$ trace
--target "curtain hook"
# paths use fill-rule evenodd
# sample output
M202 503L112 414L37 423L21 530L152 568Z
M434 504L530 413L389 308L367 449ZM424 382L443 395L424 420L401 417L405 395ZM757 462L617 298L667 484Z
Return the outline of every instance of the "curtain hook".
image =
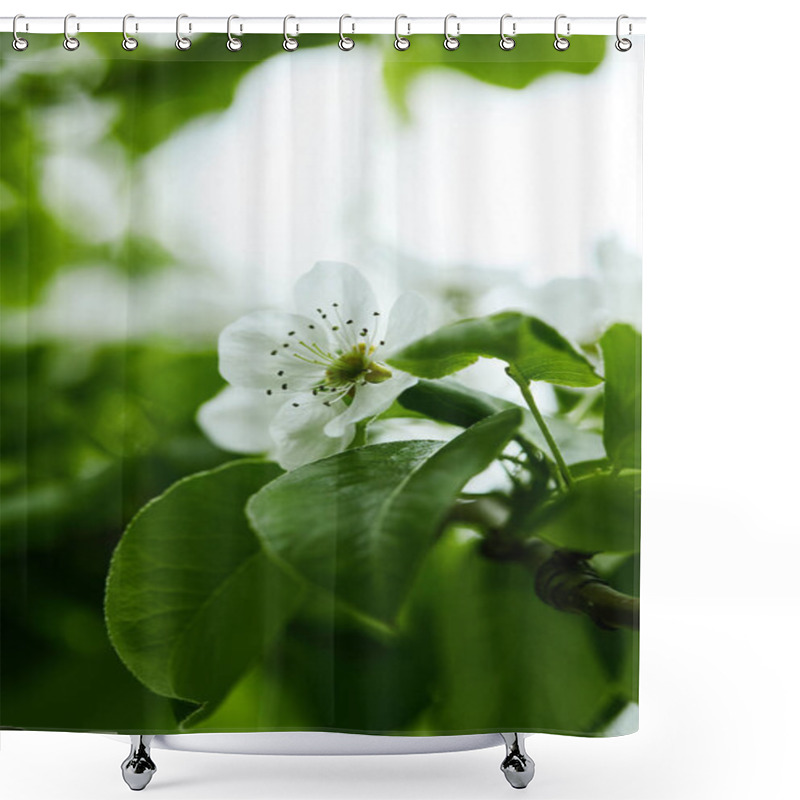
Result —
M394 28L395 38L394 46L397 51L406 51L410 46L410 39L400 36L399 31L399 21L402 19L408 19L406 15L403 14L396 16ZM407 22L407 35L410 35L410 24Z
M13 36L12 45L15 50L19 52L23 51L28 48L29 42L25 39L18 36L17 29L17 23L19 19L25 19L24 15L18 14L13 18L12 27L12 32Z
M138 46L138 41L135 37L130 37L127 32L127 20L136 18L131 14L127 14L123 16L122 25L122 34L123 36L121 44L122 48L127 51L135 50Z
M243 43L241 39L232 35L231 24L234 19L239 19L238 15L232 15L228 17L227 24L227 41L226 46L229 51L234 52L241 50ZM240 34L242 30L242 26L240 26Z
M80 45L79 39L70 35L68 29L69 20L76 18L76 15L70 13L65 16L64 21L64 37L63 46L67 51L76 51ZM76 32L79 30L79 26L76 22Z
M297 39L289 36L288 31L288 20L296 20L296 17L292 15L288 15L284 18L283 27L283 32L284 38L283 47L286 51L290 52L295 50L299 47L299 43ZM296 34L299 33L299 26L296 22Z
M504 14L500 19L500 38L499 45L502 50L507 51L514 49L516 42L514 38L510 37L505 34L505 19L513 19L512 14ZM516 27L514 22L512 22L512 34L516 34Z
M175 45L178 50L185 51L189 49L192 44L191 39L182 35L180 29L181 20L188 18L188 14L179 14L176 19L176 38ZM189 29L191 32L191 25L189 25Z
M343 14L339 20L339 35L340 37L338 45L342 51L349 51L353 49L355 45L355 43L353 39L344 35L343 30L343 24L345 19L354 19L348 14ZM355 25L351 22L351 33L354 33Z
M560 14L555 17L554 28L554 33L555 37L554 44L555 49L562 52L568 49L570 45L569 40L560 36L558 30L559 20L563 19L567 19L567 15ZM567 36L570 36L570 23L568 20L567 25Z
M630 18L626 15L621 15L617 18L616 25L616 39L615 46L618 51L622 52L626 52L630 50L632 46L631 40L627 38L622 38L620 33L621 25L621 20ZM628 34L632 34L632 26L630 22L628 24Z
M443 47L449 51L453 51L459 48L460 42L458 38L457 38L460 33L460 22L459 22L456 14L447 14L444 20L444 38ZM450 19L456 19L456 36L451 36L448 31L448 24Z

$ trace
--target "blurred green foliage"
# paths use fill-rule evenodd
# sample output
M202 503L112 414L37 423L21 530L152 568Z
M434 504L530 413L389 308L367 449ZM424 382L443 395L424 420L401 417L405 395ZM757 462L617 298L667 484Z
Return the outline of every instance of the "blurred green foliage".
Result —
M603 60L606 48L606 38L598 36L570 36L570 47L565 51L555 51L551 35L528 35L517 38L515 47L509 51L499 49L499 31L497 36L485 35L463 37L457 50L445 50L442 36L416 35L411 37L411 46L405 51L387 52L384 68L384 80L389 95L401 115L408 120L411 116L408 100L410 86L428 70L454 70L486 83L510 89L523 89L536 80L553 73L564 72L584 75L593 72Z
M38 299L48 280L59 270L98 261L126 271L140 269L140 264L165 261L154 242L131 231L113 245L86 242L60 220L43 198L41 185L43 160L53 148L48 142L47 113L89 98L98 114L110 109L111 117L106 141L121 145L126 155L120 169L131 168L135 158L151 150L198 116L225 110L233 100L239 81L250 69L282 51L280 37L256 36L247 39L247 46L237 53L228 52L219 36L198 36L188 51L144 45L130 53L122 50L116 34L91 34L73 54L63 50L57 37L31 37L31 46L23 53L0 47L0 71L3 80L0 107L0 301L4 305L27 305ZM304 48L330 45L337 37L313 36L303 41Z
M0 450L3 459L0 480L0 647L3 656L0 686L0 725L33 728L72 729L78 719L85 728L110 730L152 724L175 725L169 704L146 690L126 670L109 644L102 617L103 593L110 556L127 522L141 505L186 474L222 463L228 456L210 445L193 422L197 406L220 388L215 353L141 344L113 345L93 348L43 343L32 347L0 347Z

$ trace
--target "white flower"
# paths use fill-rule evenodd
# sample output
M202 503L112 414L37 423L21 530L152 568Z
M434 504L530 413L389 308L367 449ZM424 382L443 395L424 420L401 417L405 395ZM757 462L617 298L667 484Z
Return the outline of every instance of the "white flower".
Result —
M266 453L287 470L344 450L354 437L357 423L372 418L386 410L399 394L416 382L416 378L385 366L385 358L426 333L426 307L421 297L412 291L399 296L385 322L371 287L358 270L344 263L319 262L296 282L294 293L295 314L267 309L246 315L224 329L219 338L219 371L231 385L198 410L198 423L209 438L221 448L241 453Z

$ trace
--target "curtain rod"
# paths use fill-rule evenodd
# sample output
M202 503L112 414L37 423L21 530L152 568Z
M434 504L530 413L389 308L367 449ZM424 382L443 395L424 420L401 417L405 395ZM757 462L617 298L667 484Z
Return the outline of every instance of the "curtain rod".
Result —
M617 21L615 17L571 17L562 15L559 21L560 35L615 35ZM395 17L364 17L347 15L343 23L344 34L395 34ZM500 34L500 17L450 17L448 29L453 35ZM284 17L243 17L235 18L231 31L237 35L258 34L284 34ZM337 34L340 30L340 17L313 17L297 16L289 19L288 28L290 34ZM69 15L69 31L71 35L122 31L122 17L86 17ZM554 34L554 17L520 17L506 16L504 29L507 35L538 34ZM65 17L49 17L21 16L17 22L17 34L64 34ZM142 17L128 16L127 33L176 33L176 17ZM402 17L399 21L399 32L405 36L417 34L444 34L444 17ZM181 21L181 30L185 36L194 33L226 33L228 29L228 17L206 17L184 16ZM629 17L623 21L623 35L644 34L645 17ZM0 32L13 31L13 17L0 17Z

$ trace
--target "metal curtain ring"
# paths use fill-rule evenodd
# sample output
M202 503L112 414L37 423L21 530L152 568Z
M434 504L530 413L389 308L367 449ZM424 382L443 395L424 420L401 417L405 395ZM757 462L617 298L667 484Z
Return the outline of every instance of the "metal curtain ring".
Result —
M338 44L339 48L343 51L349 51L353 49L355 45L355 43L353 39L344 35L343 28L344 19L353 19L349 14L343 14L339 20L339 36L340 38ZM351 33L354 33L355 27L354 23L351 23Z
M283 29L284 40L283 43L283 47L286 51L290 52L295 50L299 47L299 43L297 39L289 36L288 31L288 21L297 19L292 15L288 15L284 18ZM299 26L296 22L296 34L299 33Z
M182 19L188 18L188 14L179 14L176 19L176 38L175 45L178 50L183 51L188 50L191 46L192 42L189 38L182 35L180 29L180 24ZM191 24L188 29L191 31Z
M394 46L397 51L406 51L410 46L410 39L400 36L399 31L399 21L402 19L408 19L406 15L401 15L396 16L394 28L395 37ZM410 35L410 24L407 23L407 35Z
M131 37L127 34L127 23L128 19L133 19L135 15L127 14L123 16L122 25L122 34L123 36L121 44L122 48L127 51L135 50L138 46L138 39Z
M554 44L555 49L562 52L568 49L570 45L569 40L560 36L558 31L559 21L562 19L567 19L567 15L560 14L555 17L554 26L554 33L555 37ZM567 25L567 35L570 36L570 23L568 20Z
M504 14L500 19L500 38L499 45L502 50L507 51L513 50L516 44L515 39L510 37L505 34L505 19L513 19L512 14ZM512 33L516 33L516 27L514 22L512 22Z
M448 23L450 19L457 19L456 14L447 14L444 20L444 38L443 47L449 51L453 51L459 48L460 42L458 38L457 38L460 33L460 23L456 21L456 36L451 36L448 31Z
M68 27L69 20L76 18L76 14L67 14L64 19L64 37L63 46L67 51L76 51L80 45L79 40L69 34ZM76 24L76 31L80 29Z
M624 19L629 19L628 15L621 15L617 18L616 25L616 39L615 46L618 51L622 52L626 52L630 50L632 46L631 40L627 38L622 38L620 34L621 22ZM629 22L628 27L628 33L631 34L633 28Z
M12 46L15 50L20 52L26 50L29 44L28 40L20 37L17 32L17 23L19 19L25 19L24 15L19 14L14 16L12 24L12 33L13 35Z
M229 51L234 52L241 50L243 43L241 39L232 35L231 24L234 19L239 19L238 15L232 15L228 17L227 24L227 41L226 46ZM242 29L240 25L240 33Z

